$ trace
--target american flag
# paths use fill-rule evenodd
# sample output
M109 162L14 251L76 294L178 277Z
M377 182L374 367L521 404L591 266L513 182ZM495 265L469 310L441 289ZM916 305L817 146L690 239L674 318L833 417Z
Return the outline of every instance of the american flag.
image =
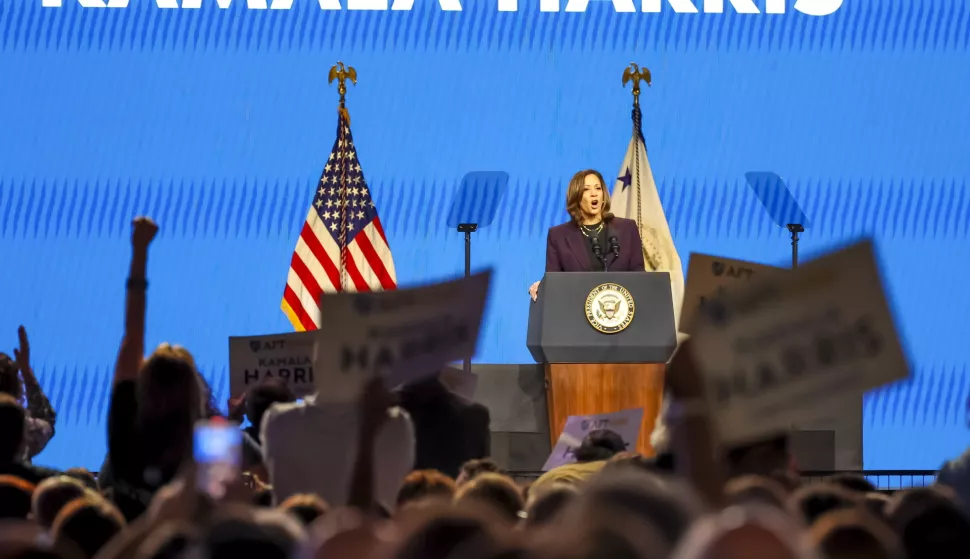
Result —
M363 175L349 125L349 115L342 108L339 113L336 139L322 174L292 257L281 307L297 331L313 330L320 328L320 300L324 293L386 290L396 288L396 276L392 256L369 189Z

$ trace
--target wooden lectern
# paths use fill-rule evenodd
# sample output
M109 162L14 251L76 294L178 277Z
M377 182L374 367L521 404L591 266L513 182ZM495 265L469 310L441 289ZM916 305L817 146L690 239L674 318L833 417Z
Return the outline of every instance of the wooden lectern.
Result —
M537 301L531 303L527 344L534 360L545 365L547 401L551 442L553 447L569 416L607 413L633 408L644 408L644 416L636 451L648 456L653 454L650 438L662 399L665 364L677 346L669 277L666 272L599 272L551 273L546 274L540 285ZM629 290L634 302L634 317L626 328L616 333L602 333L587 320L586 303L591 291L608 282Z

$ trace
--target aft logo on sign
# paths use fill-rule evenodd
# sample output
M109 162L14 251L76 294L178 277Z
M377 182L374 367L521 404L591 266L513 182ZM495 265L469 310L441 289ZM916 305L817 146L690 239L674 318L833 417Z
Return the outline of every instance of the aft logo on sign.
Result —
M784 14L788 12L790 2L794 11L813 16L826 16L834 13L841 8L844 0L766 0L758 3L753 0L639 0L639 11L634 0L528 0L532 2L538 1L540 12L586 12L590 2L610 1L617 13L659 13L663 11L685 14L708 13L724 13L726 3L730 5L730 9L740 14ZM213 3L222 9L229 8L234 0L75 0L83 8L127 8L131 2L154 2L159 9L200 9L204 3ZM400 11L411 11L416 0L342 0L315 0L321 10ZM261 10L289 10L294 6L294 0L236 0L245 3L248 9ZM497 12L519 12L519 0L495 0ZM442 11L463 11L461 0L425 0L436 1ZM42 0L43 7L62 7L66 0ZM763 3L764 9L758 7Z

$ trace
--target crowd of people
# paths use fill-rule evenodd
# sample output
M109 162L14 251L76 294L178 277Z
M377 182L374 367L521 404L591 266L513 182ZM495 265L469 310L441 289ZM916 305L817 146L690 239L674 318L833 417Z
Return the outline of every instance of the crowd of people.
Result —
M298 401L284 383L267 380L230 402L222 415L187 349L165 343L144 356L148 255L158 226L143 217L133 223L131 263L126 288L124 335L116 364L108 413L108 454L96 476L83 469L56 471L32 463L55 433L56 415L31 370L28 334L22 327L14 356L0 355L0 558L193 558L582 559L970 559L970 521L964 500L970 480L966 457L945 467L937 484L886 494L859 475L843 475L806 485L799 477L784 434L741 447L724 448L703 405L704 392L686 340L668 367L664 429L654 438L655 456L633 454L615 432L592 431L575 451L575 462L553 469L524 485L490 459L488 410L448 391L437 377L391 391L378 378L366 383L357 402ZM243 430L240 472L218 496L201 489L193 445L193 429L204 420L251 423Z

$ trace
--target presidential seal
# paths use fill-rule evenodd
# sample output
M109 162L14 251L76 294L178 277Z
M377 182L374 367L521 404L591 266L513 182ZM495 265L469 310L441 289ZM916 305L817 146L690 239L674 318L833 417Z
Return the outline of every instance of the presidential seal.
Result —
M633 320L635 307L633 297L627 289L620 285L612 283L606 283L595 287L588 295L585 306L586 317L593 328L603 333L610 334L621 332L627 328Z

